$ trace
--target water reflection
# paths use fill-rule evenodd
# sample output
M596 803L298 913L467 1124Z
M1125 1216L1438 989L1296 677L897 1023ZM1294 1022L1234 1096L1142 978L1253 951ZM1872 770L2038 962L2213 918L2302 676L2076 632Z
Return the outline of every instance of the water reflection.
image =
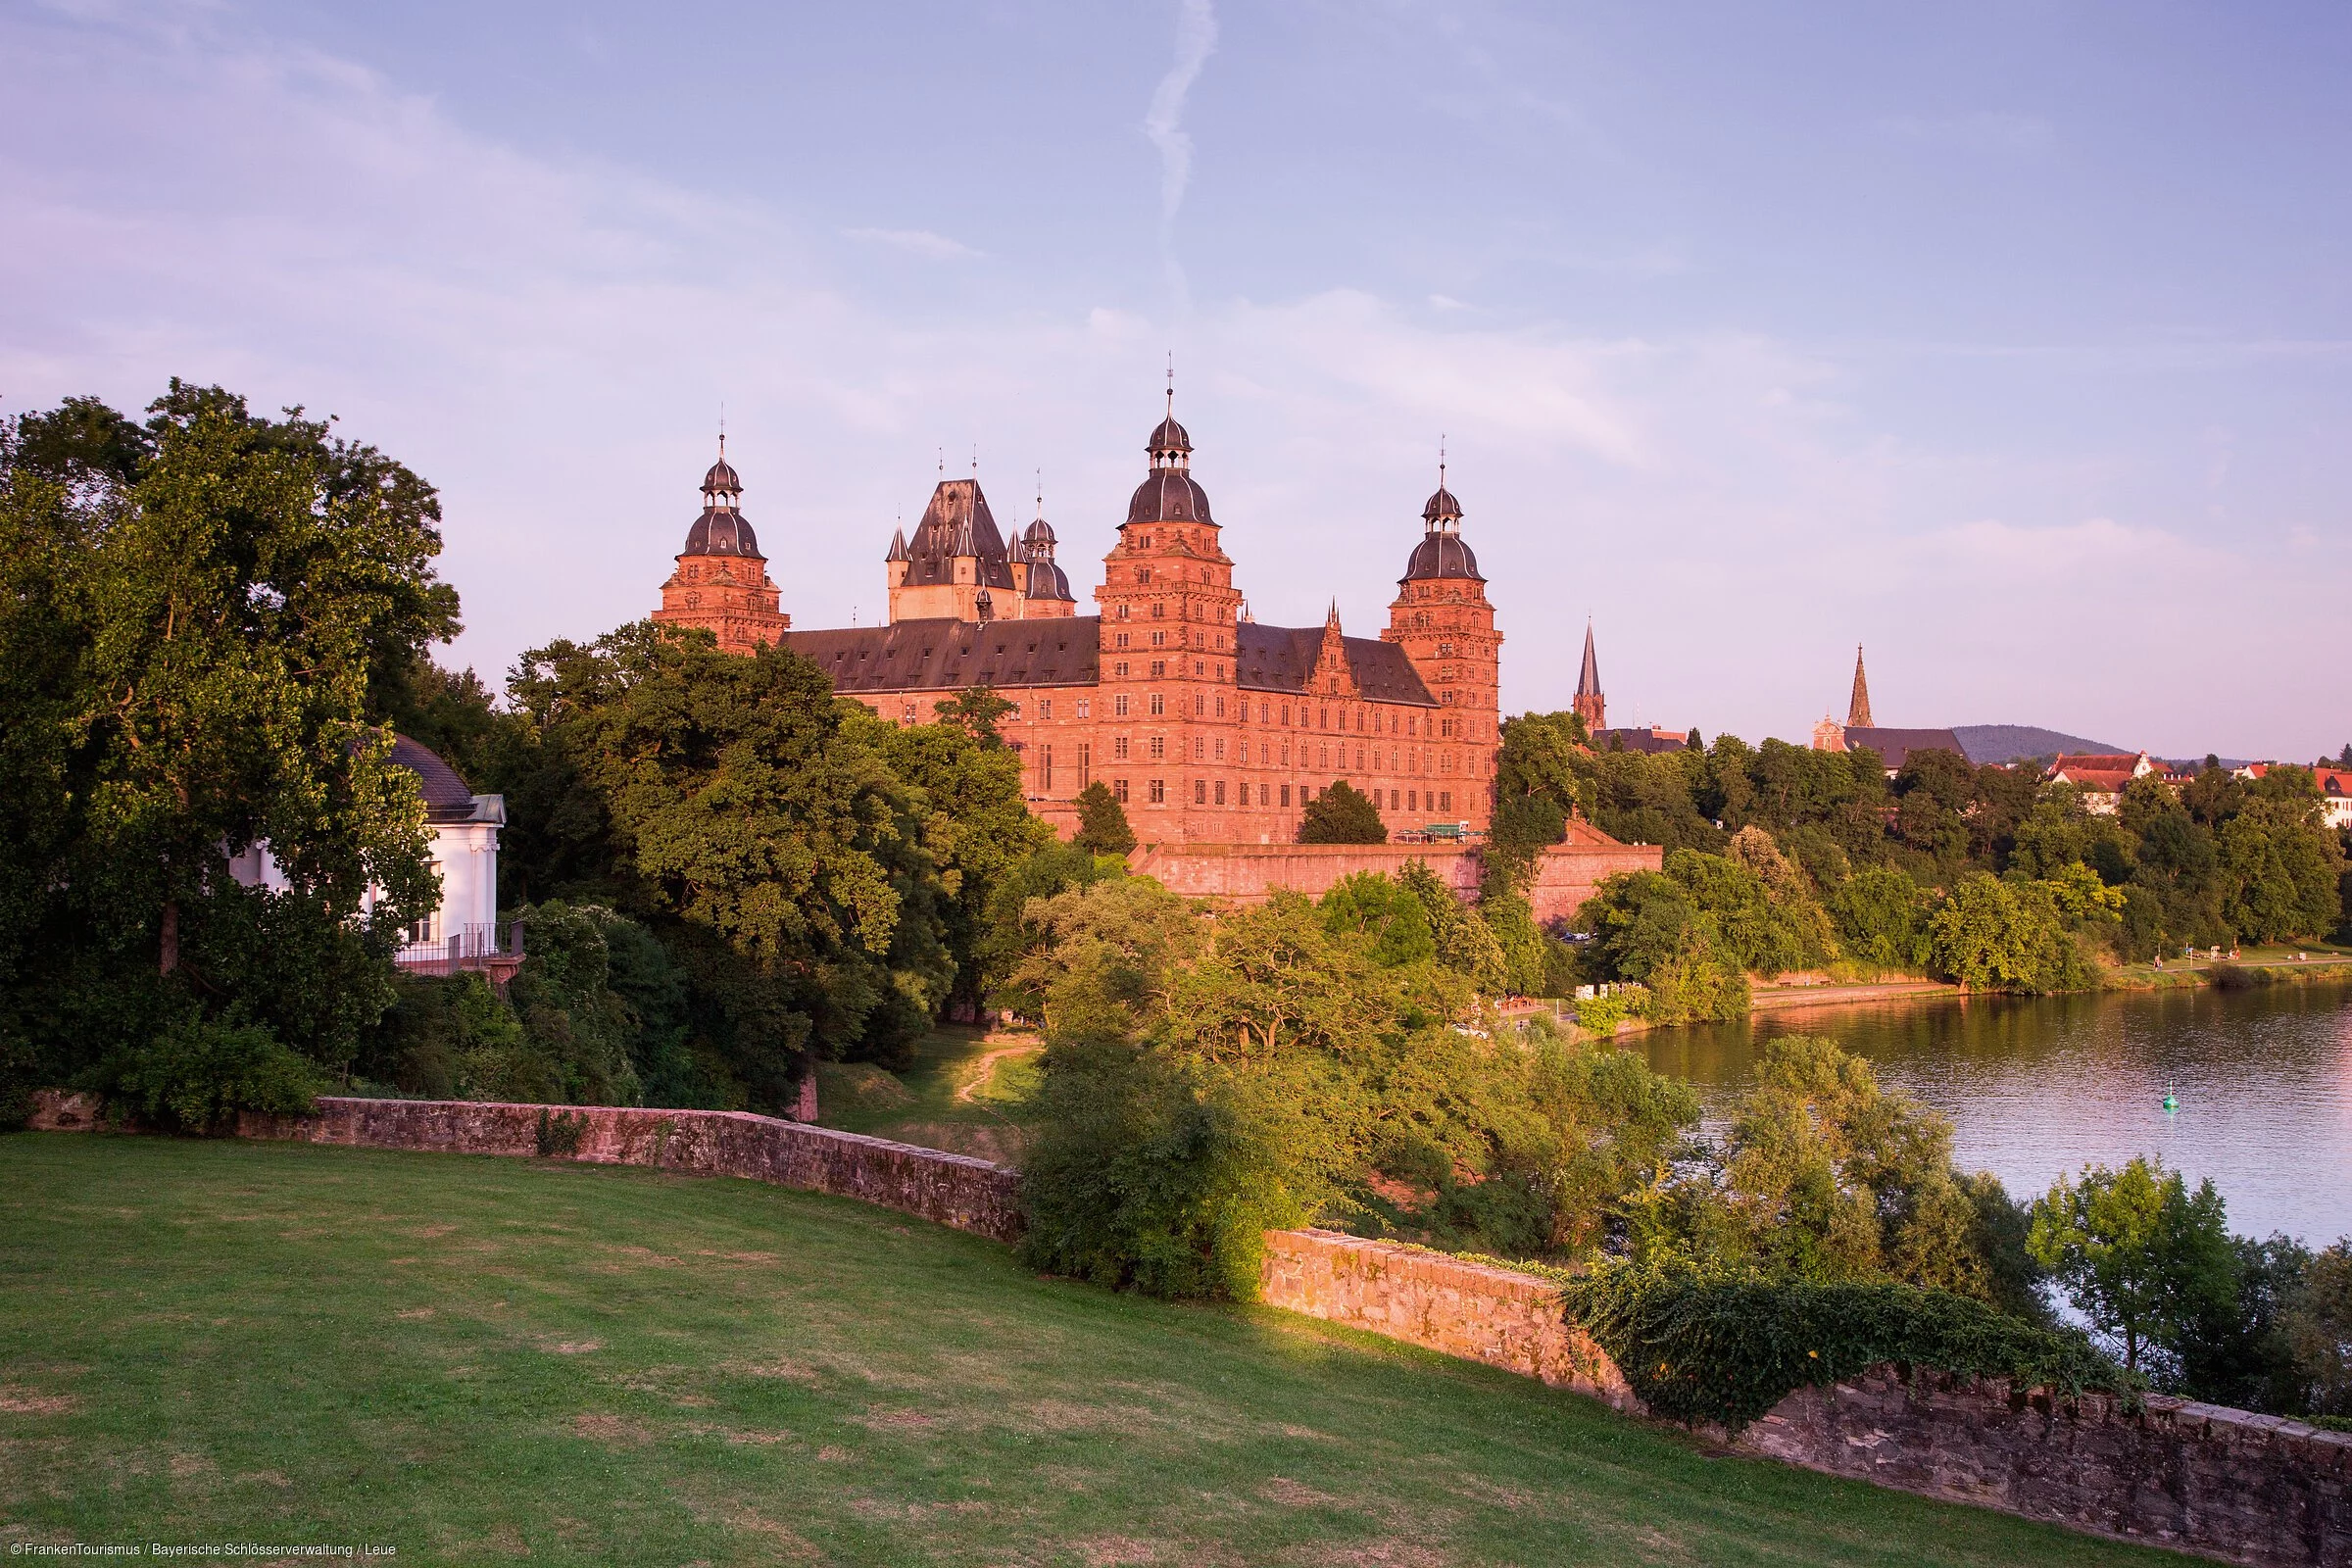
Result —
M1713 1119L1751 1079L1758 1041L1792 1032L1826 1036L1872 1060L1883 1082L1909 1090L1952 1118L1961 1165L1994 1172L2021 1200L2043 1192L2057 1175L2089 1161L2118 1165L2135 1153L2157 1154L2191 1177L2211 1176L2228 1200L2232 1229L2258 1236L2279 1229L2319 1246L2352 1230L2352 992L2340 986L2282 986L2234 994L2205 990L2039 999L1981 999L1764 1014L1745 1023L1658 1031L1641 1039L1655 1069L1694 1081ZM2160 1107L2169 1083L2181 1107L2169 1115Z

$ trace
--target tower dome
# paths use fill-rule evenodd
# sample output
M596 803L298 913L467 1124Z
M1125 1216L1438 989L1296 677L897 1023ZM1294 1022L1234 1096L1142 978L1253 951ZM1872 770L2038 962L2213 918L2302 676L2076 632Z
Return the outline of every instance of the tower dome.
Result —
M1167 414L1147 440L1152 469L1131 499L1127 522L1186 521L1215 525L1204 490L1189 474L1189 461L1193 448L1187 431L1173 416L1171 387Z
M1460 535L1459 526L1463 514L1458 500L1446 486L1443 460L1439 486L1425 504L1422 515L1425 525L1425 536L1413 551L1400 583L1439 579L1467 579L1483 582L1474 553Z
M718 460L707 471L701 486L705 505L702 513L690 527L681 556L733 556L762 559L753 529L738 508L742 487L740 478L726 459L722 433Z

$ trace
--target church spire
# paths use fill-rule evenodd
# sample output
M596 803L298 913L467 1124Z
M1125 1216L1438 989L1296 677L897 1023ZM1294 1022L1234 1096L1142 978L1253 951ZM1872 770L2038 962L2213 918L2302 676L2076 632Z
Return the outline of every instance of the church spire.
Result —
M1579 680L1573 699L1574 710L1585 720L1588 736L1605 726L1605 700L1598 675L1592 625L1589 617Z
M1872 714L1864 665L1862 645L1858 644L1856 661L1846 724L1848 728L1876 728Z

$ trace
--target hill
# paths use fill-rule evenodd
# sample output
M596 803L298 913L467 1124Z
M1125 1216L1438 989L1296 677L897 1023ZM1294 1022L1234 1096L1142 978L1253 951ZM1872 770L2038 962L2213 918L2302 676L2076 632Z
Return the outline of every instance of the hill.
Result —
M2061 753L2112 754L2138 750L2094 741L2075 735L2034 726L1998 724L1952 726L1952 733L1960 740L1966 756L1973 764L2003 763L2022 759L2045 758Z
M1004 1247L846 1200L746 1183L567 1162L84 1134L0 1137L0 1535L12 1542L368 1543L396 1547L401 1562L974 1564L1387 1563L2158 1565L2173 1556L1708 1449L1535 1382L1271 1310L1174 1306L1031 1275Z

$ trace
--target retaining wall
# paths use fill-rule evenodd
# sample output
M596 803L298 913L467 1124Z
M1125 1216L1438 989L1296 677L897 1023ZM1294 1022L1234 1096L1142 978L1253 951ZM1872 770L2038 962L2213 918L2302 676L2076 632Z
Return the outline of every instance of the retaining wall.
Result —
M2092 1533L2199 1551L2250 1564L2352 1568L2352 1437L2281 1419L2151 1395L2135 1409L2111 1396L2053 1397L2049 1392L1884 1365L1832 1388L1798 1389L1736 1438L1710 1434L1740 1451L1936 1497L1985 1506ZM1561 1319L1554 1285L1539 1277L1390 1244L1307 1231L1268 1233L1263 1298L1271 1304L1573 1388L1638 1413L1642 1404L1607 1354Z
M856 1199L1001 1241L1014 1241L1022 1231L1017 1170L982 1159L748 1113L699 1110L319 1098L316 1116L296 1118L241 1114L238 1136L370 1148L528 1156L535 1154L540 1111L576 1116L584 1124L574 1159L633 1164L691 1174L738 1177ZM86 1096L37 1095L32 1127L65 1130L92 1125L98 1108Z
M1345 845L1150 845L1129 857L1131 870L1152 877L1179 894L1241 904L1260 904L1276 889L1318 897L1348 875L1364 870L1394 874L1414 860L1423 861L1448 887L1466 901L1477 896L1484 855L1479 848L1441 844ZM1539 921L1573 915L1605 876L1624 871L1660 869L1663 852L1656 846L1624 846L1581 822L1573 822L1567 842L1544 851L1528 895Z

